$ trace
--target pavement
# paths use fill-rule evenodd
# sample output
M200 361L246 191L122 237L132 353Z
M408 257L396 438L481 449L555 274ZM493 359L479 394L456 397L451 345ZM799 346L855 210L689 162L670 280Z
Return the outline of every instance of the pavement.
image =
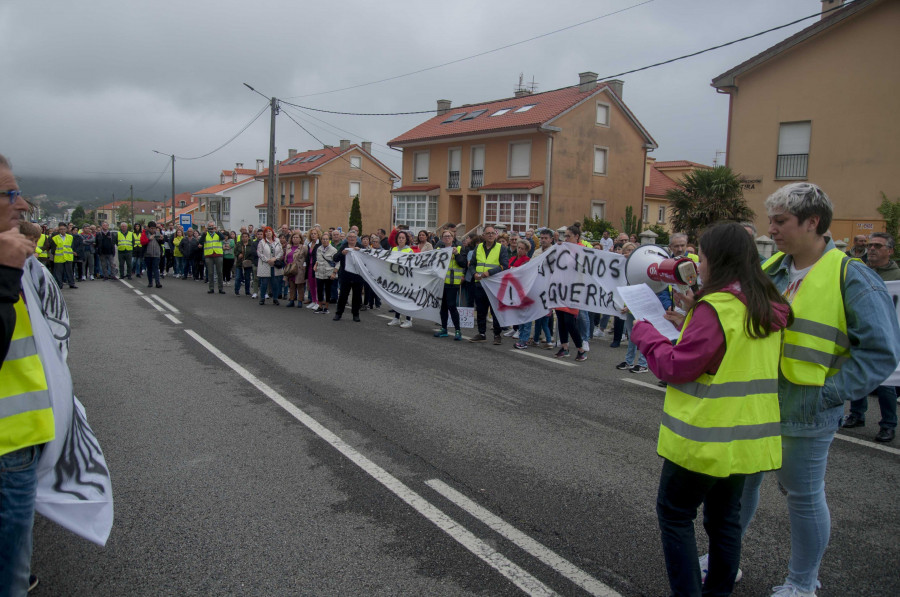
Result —
M271 304L261 306L246 296L206 294L206 284L168 278L161 289L147 289L144 280L82 282L76 290L63 289L73 323L69 361L78 395L103 448L112 475L116 518L107 546L97 547L38 516L32 569L42 580L34 595L544 595L663 596L668 590L654 506L661 463L655 451L663 394L653 376L614 370L626 350L595 339L585 363L553 359L551 350L514 350L511 337L498 346L432 338L435 324L417 319L411 329L388 327L388 310L363 311L360 323ZM893 499L900 481L900 445L874 445L878 403L871 405L868 426L841 432L832 446L826 483L834 528L820 574L820 597L859 595L893 597L900 574L900 522ZM737 596L767 595L785 576L790 552L788 508L772 474L763 483L759 512L745 539ZM698 520L698 545L707 541Z

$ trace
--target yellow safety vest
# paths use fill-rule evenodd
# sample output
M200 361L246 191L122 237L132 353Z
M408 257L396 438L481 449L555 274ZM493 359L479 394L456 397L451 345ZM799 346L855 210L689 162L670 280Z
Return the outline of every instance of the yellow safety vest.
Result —
M133 249L134 239L134 234L130 231L124 234L119 230L117 233L117 248L119 252L131 252Z
M484 273L496 267L500 267L500 256L502 247L499 243L495 243L491 250L486 254L483 242L482 243L478 245L476 252L476 273Z
M457 264L455 258L452 256L460 253L460 247L457 245L451 253L451 257L450 264L445 277L445 285L460 285L464 277L465 269Z
M30 318L24 300L21 296L15 304L16 322L9 351L0 369L0 456L25 447L46 443L55 437L55 428L50 396L45 372L38 354Z
M715 375L704 373L694 381L682 384L668 384L657 448L659 455L689 470L714 477L727 477L733 474L748 474L781 468L781 434L778 395L778 365L781 334L773 333L765 338L752 338L747 335L745 325L747 310L741 300L727 292L717 292L700 299L714 308L724 333L727 350ZM689 327L692 311L686 317L682 333Z
M42 233L38 241L36 249L36 256L40 259L44 258L48 256L48 254L43 248L46 241L47 235Z
M54 253L54 263L62 263L74 261L74 251L72 250L73 236L68 234L63 237L58 235L53 237L53 241L56 246Z
M588 248L592 248L592 244L585 240L581 240L580 243L583 246Z
M394 247L392 248L392 252L396 251L398 252L402 252L406 253L413 252L411 247L408 246L403 249L399 249L398 247Z
M843 300L843 283L850 258L836 248L827 252L816 262L805 276L791 302L795 317L792 325L785 331L781 354L781 371L788 380L798 385L823 386L826 378L835 375L849 358L850 346ZM775 271L781 262L785 253L778 252L763 264L763 272Z
M223 256L222 243L220 237L216 236L215 238L207 232L204 242L204 257L219 256Z
M140 234L136 232L133 232L133 249L138 249L142 247L140 240Z

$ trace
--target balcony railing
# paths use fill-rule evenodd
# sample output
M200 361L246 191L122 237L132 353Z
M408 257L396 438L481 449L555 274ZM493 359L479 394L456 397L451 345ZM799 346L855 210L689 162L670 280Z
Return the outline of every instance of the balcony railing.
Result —
M470 188L480 188L484 183L484 174L483 170L471 170L470 183Z
M803 179L807 178L808 154L782 154L777 156L776 175L776 179Z
M449 171L448 185L448 189L460 189L460 171Z

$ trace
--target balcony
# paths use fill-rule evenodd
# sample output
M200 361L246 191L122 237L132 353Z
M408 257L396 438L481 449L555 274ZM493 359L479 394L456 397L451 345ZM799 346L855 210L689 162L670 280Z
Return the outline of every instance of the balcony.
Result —
M460 171L456 171L449 171L448 184L448 189L460 189Z
M480 188L484 183L484 174L483 170L471 170L470 181L470 188L475 189Z
M777 156L776 172L775 179L807 179L808 154L782 154Z

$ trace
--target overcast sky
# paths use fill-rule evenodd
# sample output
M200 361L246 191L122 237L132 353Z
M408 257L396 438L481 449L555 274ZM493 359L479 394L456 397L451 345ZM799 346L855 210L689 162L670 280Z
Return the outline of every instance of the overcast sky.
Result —
M267 102L241 84L247 82L262 93L306 106L356 112L388 112L433 109L438 98L452 99L453 105L510 97L521 73L542 91L578 83L578 72L591 71L607 76L733 40L820 11L820 0L658 0L540 39L434 70L348 91L311 95L422 69L503 46L641 3L646 0L458 0L453 3L412 0L316 2L273 0L261 4L228 0L83 0L1 0L0 35L5 41L0 58L4 84L0 113L0 152L10 157L18 175L72 176L82 173L120 179L158 200L169 191L169 174L148 190L169 159L151 150L191 157L208 153L236 134ZM653 155L661 160L686 159L711 164L717 150L725 150L728 100L709 86L712 78L815 21L809 20L786 29L670 65L624 76L624 100L660 145ZM361 117L311 113L327 125L291 108L292 115L324 143L336 145L341 138L374 141L374 154L399 173L401 154L386 147L387 141L426 119L429 115ZM220 171L242 161L249 168L268 154L269 111L228 146L202 160L176 160L176 176L214 185ZM289 148L314 149L321 144L283 115L277 118L276 159L285 159Z

